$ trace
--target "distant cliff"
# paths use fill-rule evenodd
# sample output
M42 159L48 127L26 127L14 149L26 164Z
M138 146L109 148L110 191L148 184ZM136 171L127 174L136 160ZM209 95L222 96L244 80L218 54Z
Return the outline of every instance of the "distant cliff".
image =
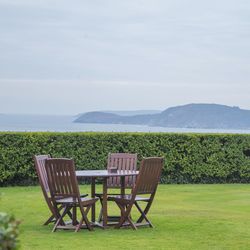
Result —
M136 115L130 116L123 116L112 113L102 112L90 112L83 114L76 119L75 122L84 123L94 123L117 124L133 124L155 126L179 128L194 128L217 129L250 129L250 110L244 110L237 107L232 107L224 105L212 104L189 104L187 105L172 107L167 109L162 112L153 114Z

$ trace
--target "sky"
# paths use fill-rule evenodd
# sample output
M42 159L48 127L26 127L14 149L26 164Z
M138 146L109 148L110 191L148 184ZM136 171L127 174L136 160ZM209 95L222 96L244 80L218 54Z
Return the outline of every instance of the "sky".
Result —
M126 0L71 0L0 0L0 113L31 114L74 114L97 110L131 110L152 109L163 110L169 107L192 103L216 103L250 109L250 0Z

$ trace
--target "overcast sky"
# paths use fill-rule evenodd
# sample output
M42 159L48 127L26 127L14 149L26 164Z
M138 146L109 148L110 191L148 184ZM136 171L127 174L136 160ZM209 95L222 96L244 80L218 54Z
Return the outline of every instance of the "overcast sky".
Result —
M0 113L66 114L74 114L96 110L115 110L164 109L168 107L191 103L216 103L250 109L250 0L244 0L119 0L39 0L0 0Z

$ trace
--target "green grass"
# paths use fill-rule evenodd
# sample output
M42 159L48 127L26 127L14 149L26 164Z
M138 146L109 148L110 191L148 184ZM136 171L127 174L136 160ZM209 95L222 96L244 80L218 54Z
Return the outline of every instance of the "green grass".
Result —
M0 188L0 211L4 211L13 214L22 221L20 228L20 241L21 249L29 250L40 249L157 249L250 249L250 185L231 184L233 185L160 185L154 202L149 214L149 218L156 228L140 228L136 231L129 229L124 229L116 230L112 228L105 230L96 228L94 232L90 232L86 230L82 230L78 233L59 230L55 233L51 233L52 225L48 226L41 225L48 216L48 211L41 192L40 187L16 187ZM81 192L90 192L90 186L81 186ZM114 205L110 205L109 209L113 212L118 211ZM101 186L98 186L98 190L101 191ZM133 218L137 215L133 213Z

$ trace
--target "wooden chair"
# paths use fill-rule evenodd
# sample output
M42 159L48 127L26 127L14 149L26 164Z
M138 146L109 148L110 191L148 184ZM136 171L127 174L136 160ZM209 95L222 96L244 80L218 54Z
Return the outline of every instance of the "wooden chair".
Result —
M45 221L43 225L47 225L50 223L55 222L56 216L55 209L51 199L51 196L48 184L48 180L47 175L45 168L45 161L46 159L50 159L52 157L49 155L34 155L33 157L37 174L38 175L39 183L41 187L44 197L45 200L51 213L50 217ZM80 196L85 197L87 196L87 194L83 194ZM69 211L68 215L72 218L72 216ZM64 207L60 206L59 209L60 210Z
M137 154L123 153L109 153L107 163L107 169L108 171L116 167L118 171L125 170L136 171L137 167ZM115 188L113 189L121 188L121 184L120 177L109 177L107 181L107 187L110 188ZM131 189L135 183L136 177L134 176L126 176L125 179L125 188L129 188Z
M45 160L51 158L50 155L36 155L32 158L34 159L35 166L39 181L44 197L45 200L51 213L51 216L45 221L44 225L47 225L52 222L55 222L56 215L55 210L53 204L51 200L50 191L49 189L47 176L45 168Z
M111 169L117 169L118 171L123 170L127 170L136 171L137 167L137 154L125 153L109 153L107 161L107 170L111 172ZM110 189L120 189L121 187L121 182L120 177L109 177L107 181L107 188ZM125 179L125 188L128 189L133 189L131 188L135 185L136 176L126 176ZM111 221L118 221L116 220L120 218L120 216L108 216L108 220ZM96 194L96 196L100 198L101 206L102 204L102 194ZM98 221L100 222L102 219L102 207L101 209ZM112 195L112 193L108 193L108 195Z
M152 224L146 216L152 204L157 188L164 162L163 158L157 157L153 157L151 158L146 158L142 160L141 165L134 188L132 190L131 194L127 195L123 195L109 196L108 199L116 202L121 211L121 217L118 224L114 228L119 228L125 225L130 225L133 229L137 229L137 226L148 225L153 228ZM130 215L133 204L137 208L141 215L140 216L136 223L133 222ZM147 204L144 210L139 206L138 202L146 202ZM143 195L147 194L150 196L146 197L142 196L138 196L139 194ZM147 222L142 223L143 219Z
M55 209L56 217L56 222L52 232L60 228L63 229L75 229L75 232L79 231L83 226L84 221L88 230L93 230L93 229L87 217L87 214L91 207L99 198L84 198L80 196L80 194L76 176L75 171L75 167L73 159L45 159L45 167L48 178L48 184L51 194L51 199ZM82 216L79 222L76 219L76 213L73 213L72 225L65 225L63 219L66 214L73 208L77 208L78 207ZM63 211L64 212L60 213L60 209L57 208L63 205Z

